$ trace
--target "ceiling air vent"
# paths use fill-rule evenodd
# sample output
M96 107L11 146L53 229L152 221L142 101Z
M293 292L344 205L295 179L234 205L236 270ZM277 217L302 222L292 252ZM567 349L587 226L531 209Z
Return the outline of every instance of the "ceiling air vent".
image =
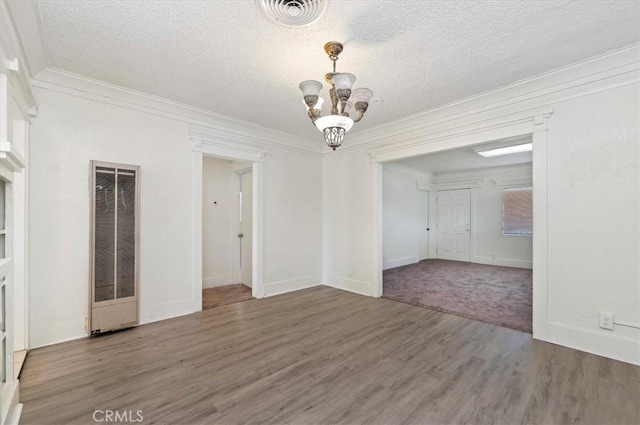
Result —
M280 24L288 26L303 26L308 25L318 20L326 12L328 0L255 0L262 13L271 20Z

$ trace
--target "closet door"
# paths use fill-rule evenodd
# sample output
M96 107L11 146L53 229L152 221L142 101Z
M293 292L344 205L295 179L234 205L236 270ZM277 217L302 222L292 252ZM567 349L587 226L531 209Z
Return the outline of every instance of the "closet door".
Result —
M139 167L92 161L93 185L92 235L91 300L91 333L98 333L132 326L138 323L138 189Z

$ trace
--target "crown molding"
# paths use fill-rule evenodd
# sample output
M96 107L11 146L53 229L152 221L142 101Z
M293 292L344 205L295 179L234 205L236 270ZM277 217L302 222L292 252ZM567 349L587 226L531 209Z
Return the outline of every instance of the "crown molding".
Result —
M399 156L411 156L424 154L424 147L426 143L435 148L439 143L445 142L454 138L459 141L466 141L466 139L478 139L482 133L483 140L477 140L473 143L485 142L491 140L496 140L508 137L505 133L505 129L509 129L509 133L512 133L514 128L518 128L519 134L523 135L547 130L548 119L553 113L552 108L538 108L540 109L525 110L496 116L488 115L481 118L473 117L477 119L451 123L445 128L441 128L437 131L420 134L405 140L396 140L371 149L368 153L372 160L376 162L381 162L393 160Z
M497 186L524 185L532 185L532 163L520 164L486 168L473 170L439 173L435 175L432 182L433 186L436 190L445 190L461 188L481 188L490 183Z
M532 179L532 162L526 163L485 168L470 170L447 172L438 173L434 175L434 183L439 184L452 183L460 181L466 181L470 180L477 181L481 180L488 181L527 180Z
M28 63L27 69L29 70L28 74L30 78L46 68L48 61L41 23L40 14L37 0L0 0L6 4L15 25L15 31L20 40L25 62Z
M524 111L550 107L556 103L614 88L640 82L640 44L634 44L627 47L543 74L414 115L353 134L338 152L342 154L364 149L373 150L382 150L386 146L402 144L422 143L427 139L433 139L435 135L445 133L456 128ZM324 150L323 155L331 157L331 151Z
M314 141L257 125L252 123L151 95L56 69L47 69L37 75L33 82L33 86L44 90L48 90L142 112L187 123L193 128L211 137L244 144L257 144L290 152L301 153L313 156L321 156L321 147Z
M15 89L12 93L24 117L32 117L37 115L37 104L33 94L31 82L31 72L28 61L23 48L20 37L10 11L8 3L4 0L0 0L0 72L6 75L9 82Z
M383 163L383 170L408 175L417 179L420 179L426 182L430 182L433 178L432 173L421 171L415 168L398 163Z

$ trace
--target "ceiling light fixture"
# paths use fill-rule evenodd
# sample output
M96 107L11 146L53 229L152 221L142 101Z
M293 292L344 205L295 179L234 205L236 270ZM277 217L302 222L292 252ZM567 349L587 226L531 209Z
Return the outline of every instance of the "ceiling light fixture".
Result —
M325 79L330 85L331 115L321 117L321 106L324 100L318 96L323 86L320 82L313 80L307 80L300 83L299 87L303 94L305 104L308 110L308 115L314 124L324 135L326 144L335 151L344 141L345 133L349 131L355 122L360 122L368 108L369 102L374 92L366 88L359 88L352 91L352 86L356 79L353 74L336 72L336 63L339 55L343 50L343 46L340 42L332 41L325 44L324 49L333 63L333 72L325 74ZM357 113L354 119L350 118L349 111L353 107Z
M533 151L532 143L525 143L527 144L516 145L494 149L483 151L477 151L475 152L484 157L493 157L510 154Z

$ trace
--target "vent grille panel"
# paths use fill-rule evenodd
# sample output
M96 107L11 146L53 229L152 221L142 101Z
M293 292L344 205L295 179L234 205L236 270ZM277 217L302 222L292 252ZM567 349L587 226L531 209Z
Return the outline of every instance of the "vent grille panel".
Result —
M328 0L255 0L262 13L270 20L277 23L288 26L303 26L311 24L315 22L322 17L327 8Z
M94 280L95 290L95 302L105 301L114 299L114 283L115 213L116 204L115 193L115 169L111 169L99 167L96 173L95 208L95 238L94 242L95 246L94 258L95 264L95 276Z

